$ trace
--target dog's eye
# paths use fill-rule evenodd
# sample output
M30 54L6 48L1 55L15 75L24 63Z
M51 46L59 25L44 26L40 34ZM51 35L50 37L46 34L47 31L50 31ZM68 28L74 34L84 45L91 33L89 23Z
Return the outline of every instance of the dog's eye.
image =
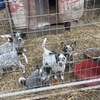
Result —
M65 61L65 58L63 58L62 61Z
M65 48L68 49L68 47Z

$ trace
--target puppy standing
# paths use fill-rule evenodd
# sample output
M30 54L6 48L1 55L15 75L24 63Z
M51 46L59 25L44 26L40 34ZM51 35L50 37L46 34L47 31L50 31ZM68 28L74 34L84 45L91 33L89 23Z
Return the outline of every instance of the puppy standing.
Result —
M30 75L27 79L27 81L24 77L20 77L18 81L19 81L19 83L27 87L27 89L32 89L38 87L44 86L45 85L45 81L49 86L50 84L50 77L51 67L50 67L47 65L43 66L39 67L41 68L38 67L36 71L32 72L34 73Z
M4 69L12 66L13 64L16 68L15 69L18 67L22 68L23 72L24 73L25 73L25 69L24 65L21 64L20 59L18 55L23 55L25 59L26 63L28 63L28 62L27 58L25 54L20 52L16 53L18 52L9 52L11 53L7 53L0 55L0 80L2 78L3 70Z
M9 41L5 43L0 46L0 55L4 54L5 53L12 52L16 52L15 43L14 45L13 40L10 36L9 39Z
M22 47L24 52L25 51L27 50L24 48L24 42L22 38L21 33L17 33L19 32L13 34L16 34L14 36L14 40L12 39L10 35L3 35L0 37L4 37L2 38L7 37L9 38L9 41L5 43L0 46L0 55L6 53L10 52L14 52L19 51Z
M24 46L24 42L23 37L25 33L21 33L15 32L12 34L14 34L14 38L13 42L15 45L16 50L19 51L22 47L23 51L27 51L26 50Z
M45 45L47 38L45 38L42 45L44 53L43 54L43 65L47 64L46 63L52 68L52 72L54 73L54 79L58 80L57 79L56 73L58 72L61 72L61 79L64 80L64 73L65 69L66 57L62 54L57 54L54 52L50 51L45 48Z
M76 42L74 42L70 45L66 45L62 42L61 41L61 45L62 51L63 51L65 56L66 56L67 60L67 62L66 66L69 66L69 71L72 72L73 66L75 63L75 57L77 54L78 53L72 54L74 49L76 46Z

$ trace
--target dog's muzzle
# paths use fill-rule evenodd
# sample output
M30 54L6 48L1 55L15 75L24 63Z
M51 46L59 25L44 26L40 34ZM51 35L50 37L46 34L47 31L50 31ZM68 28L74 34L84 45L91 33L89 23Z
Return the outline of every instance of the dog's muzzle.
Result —
M17 40L21 42L22 40L23 39L19 39Z

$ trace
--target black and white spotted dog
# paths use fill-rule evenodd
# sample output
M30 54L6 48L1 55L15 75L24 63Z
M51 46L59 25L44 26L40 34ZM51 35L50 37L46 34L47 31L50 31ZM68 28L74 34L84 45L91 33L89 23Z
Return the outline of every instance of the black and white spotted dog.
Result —
M0 55L6 53L14 51L12 52L18 52L22 47L23 51L26 51L25 47L24 49L24 44L23 37L22 36L24 35L20 35L22 34L17 32L15 33L14 34L14 39L11 39L13 38L9 35L1 35L1 37L6 38L4 37L8 37L9 41L5 43L0 46Z
M4 74L3 69L5 69L12 66L13 64L15 67L15 69L18 67L22 68L24 74L25 72L25 66L21 64L20 59L18 55L24 55L22 56L26 59L25 60L27 64L28 62L26 55L24 53L20 52L16 53L18 52L9 52L11 53L7 53L0 55L0 80L2 77L3 72Z
M23 37L26 35L24 33L14 32L13 35L14 33L14 37L13 42L15 45L16 50L19 51L22 47L23 51L27 51L26 50L24 46L24 42Z
M73 54L74 49L76 46L76 42L74 42L70 45L65 45L64 42L61 42L61 46L62 50L63 51L65 56L66 56L67 60L66 64L67 62L66 66L69 66L69 71L72 72L72 70L76 60L75 61L75 56L78 54L76 53Z
M54 79L58 80L57 79L56 73L58 72L62 72L60 73L61 75L61 79L64 80L64 75L66 60L67 58L62 54L56 54L56 52L47 50L45 47L45 45L47 38L45 38L42 45L44 53L43 54L43 65L47 64L46 63L52 68L52 72L54 73Z
M51 69L52 68L47 65L46 65L39 67L37 65L37 70L32 73L34 74L31 74L26 80L24 77L20 77L18 81L19 81L20 84L26 86L28 90L29 89L30 89L38 87L44 86L46 82L49 86L50 84L51 86L50 81Z

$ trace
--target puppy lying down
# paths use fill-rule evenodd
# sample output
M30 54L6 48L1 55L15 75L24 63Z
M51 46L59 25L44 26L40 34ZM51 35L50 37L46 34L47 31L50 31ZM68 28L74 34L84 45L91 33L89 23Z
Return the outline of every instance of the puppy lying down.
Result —
M32 89L38 87L44 86L46 82L48 85L52 85L50 83L50 77L51 67L50 67L47 65L39 67L37 65L37 70L32 73L34 74L31 74L26 80L24 77L20 77L18 81L19 81L20 84L26 86L28 90L29 89Z

